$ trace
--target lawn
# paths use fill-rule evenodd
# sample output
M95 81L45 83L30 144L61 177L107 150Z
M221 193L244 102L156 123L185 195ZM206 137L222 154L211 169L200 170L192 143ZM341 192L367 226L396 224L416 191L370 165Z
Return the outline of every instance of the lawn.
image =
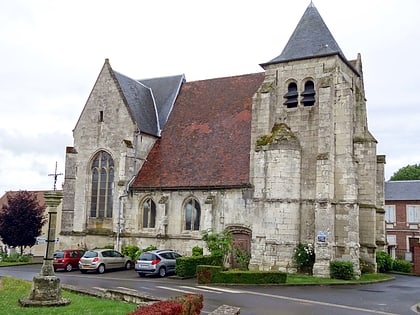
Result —
M308 285L315 284L321 285L336 284L355 284L370 283L380 281L384 281L393 279L394 278L390 275L378 273L367 274L362 274L359 279L349 280L345 280L325 278L314 277L312 276L300 274L288 274L286 284L293 285L300 284L304 285L304 284Z
M0 280L0 313L3 315L11 315L20 314L25 315L29 314L34 315L44 314L71 315L77 314L90 315L105 315L126 314L135 310L137 305L127 303L98 298L86 295L73 293L62 289L62 297L70 299L71 303L67 306L51 307L21 307L18 301L21 298L28 298L32 287L32 282L9 277L2 277Z

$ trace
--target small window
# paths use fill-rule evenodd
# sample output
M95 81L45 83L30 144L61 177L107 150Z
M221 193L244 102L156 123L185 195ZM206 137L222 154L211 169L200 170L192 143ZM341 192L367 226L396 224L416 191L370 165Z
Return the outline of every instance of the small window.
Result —
M190 198L185 205L184 212L185 210L185 230L199 230L200 226L200 219L201 211L199 203L195 200L196 199Z
M315 103L315 93L314 84L312 81L308 81L305 83L305 87L304 90L301 94L302 98L302 102L304 106L313 106Z
M392 223L396 222L395 219L395 205L385 205L384 210L385 208L385 221L388 223Z
M284 98L287 100L283 103L288 107L286 108L292 108L297 107L298 103L298 96L297 87L296 83L292 82L288 85L288 91L284 96Z
M407 223L420 223L420 205L407 205L406 208L407 219Z
M156 205L154 201L150 198L147 198L143 204L143 228L155 228L156 212Z
M104 118L102 109L99 113L99 122L103 122L104 120L103 121Z

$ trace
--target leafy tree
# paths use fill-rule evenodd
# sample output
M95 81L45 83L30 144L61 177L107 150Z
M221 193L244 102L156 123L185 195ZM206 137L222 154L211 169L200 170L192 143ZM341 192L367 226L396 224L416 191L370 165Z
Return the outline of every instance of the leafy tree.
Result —
M226 229L220 233L215 232L210 229L202 232L202 238L206 243L208 249L215 260L216 264L223 265L231 249L232 243L232 237L230 232Z
M9 246L21 248L21 254L23 253L23 249L28 246L31 247L36 243L36 237L40 235L42 227L47 221L46 217L44 213L46 207L45 205L41 206L38 201L35 193L26 191L21 191L7 195L7 204L3 205L0 211L0 236L3 242Z
M416 164L412 165L408 165L399 169L399 170L392 175L390 179L391 181L412 180L420 180L420 164Z

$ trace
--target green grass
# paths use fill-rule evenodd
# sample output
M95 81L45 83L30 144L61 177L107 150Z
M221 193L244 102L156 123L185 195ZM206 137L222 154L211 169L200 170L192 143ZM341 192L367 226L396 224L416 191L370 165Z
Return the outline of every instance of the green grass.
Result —
M378 273L373 274L362 274L359 279L349 280L332 279L328 278L322 278L299 274L288 274L286 284L308 284L306 285L315 284L323 285L332 284L352 284L369 283L379 281L383 281L392 279L394 278L390 275Z
M2 277L0 280L0 313L3 315L11 315L20 314L25 315L29 314L34 315L43 314L72 315L76 314L91 315L105 315L126 314L135 310L137 305L111 300L98 298L86 295L73 293L62 289L62 297L72 300L70 304L66 306L52 307L21 307L18 301L21 298L28 298L32 287L32 282L9 277Z

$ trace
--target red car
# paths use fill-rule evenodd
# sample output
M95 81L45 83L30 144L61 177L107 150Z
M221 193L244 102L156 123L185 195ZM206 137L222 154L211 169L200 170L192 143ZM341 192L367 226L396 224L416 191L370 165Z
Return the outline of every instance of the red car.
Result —
M78 263L80 259L83 255L85 251L84 250L74 249L68 249L64 250L60 250L55 252L53 256L53 263L54 271L57 271L59 269L64 269L64 270L69 272L73 270L74 268L78 269Z

